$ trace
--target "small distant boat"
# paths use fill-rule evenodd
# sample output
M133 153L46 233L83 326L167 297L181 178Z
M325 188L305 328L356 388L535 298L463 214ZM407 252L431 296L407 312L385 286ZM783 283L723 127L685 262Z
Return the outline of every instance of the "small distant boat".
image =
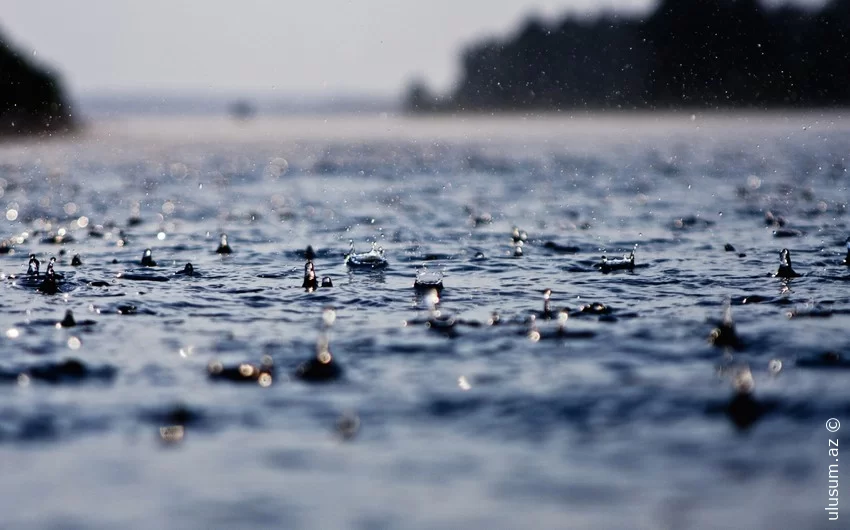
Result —
M257 111L255 107L248 100L238 100L231 103L228 107L228 112L234 119L242 121L248 120L254 117Z

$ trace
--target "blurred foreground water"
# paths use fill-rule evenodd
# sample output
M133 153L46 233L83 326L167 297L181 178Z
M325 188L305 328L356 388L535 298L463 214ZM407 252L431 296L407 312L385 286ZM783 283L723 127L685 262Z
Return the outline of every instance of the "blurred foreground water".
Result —
M261 118L250 121L153 118L92 123L81 137L0 146L0 207L7 253L0 255L0 342L0 529L388 528L704 528L827 529L828 438L827 419L850 422L850 268L843 264L848 228L850 121L837 112L809 114L519 116L409 119L395 117ZM321 384L298 379L297 366L315 356L325 306L336 308L328 343L343 377ZM259 366L264 357L275 364L264 384L209 377L210 362L239 371L240 362ZM56 255L59 293L43 295L25 275L30 252L45 266ZM384 249L388 268L349 270L343 262L351 241L362 254L375 242ZM730 298L740 348L721 348L708 342ZM302 287L306 246L315 248L314 271L335 285L307 293ZM634 251L636 268L602 273L595 264ZM418 275L443 279L439 301L412 286ZM790 249L797 279L774 278L782 248ZM57 327L69 308L83 326ZM154 268L139 265L145 248L153 249ZM224 232L233 253L215 253ZM174 275L190 261L198 275ZM549 312L543 310L546 289L551 289Z

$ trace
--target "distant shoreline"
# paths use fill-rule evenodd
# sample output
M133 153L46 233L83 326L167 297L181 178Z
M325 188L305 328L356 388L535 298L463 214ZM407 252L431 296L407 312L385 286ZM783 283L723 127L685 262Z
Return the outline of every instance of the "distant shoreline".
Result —
M409 115L403 114L320 114L309 116L259 116L247 121L238 121L225 116L144 116L91 119L77 132L52 139L61 142L89 142L119 145L141 143L160 144L175 143L229 145L234 148L251 143L262 144L285 153L288 149L298 149L301 143L325 143L356 144L368 141L378 141L390 143L421 142L439 143L447 141L486 145L521 139L530 145L543 146L550 143L566 142L578 149L593 149L596 143L613 133L626 133L637 140L651 136L680 136L685 140L690 133L716 129L716 137L721 138L731 130L763 131L765 127L804 140L815 134L842 132L850 133L850 109L824 109L820 110L725 112L674 112L536 113L481 113L452 116L444 114Z
M73 130L77 124L57 76L49 72L15 49L0 35L0 140L22 136L50 136L67 133Z
M461 52L460 76L451 90L442 94L432 92L424 80L416 79L407 89L404 108L415 113L534 110L619 109L805 108L827 108L850 105L850 77L847 64L850 53L850 41L845 33L850 26L850 0L827 0L822 6L807 8L792 5L770 6L758 0L659 0L654 8L644 16L609 13L596 18L582 18L570 15L555 19L527 18L510 36L479 39Z

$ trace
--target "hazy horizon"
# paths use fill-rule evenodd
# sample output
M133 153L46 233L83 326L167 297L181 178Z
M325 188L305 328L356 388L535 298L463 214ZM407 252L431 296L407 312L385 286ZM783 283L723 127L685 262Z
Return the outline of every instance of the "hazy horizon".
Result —
M253 111L265 116L272 116L361 113L378 114L385 112L397 112L402 108L400 95L382 96L349 93L309 95L311 94L244 90L198 91L163 90L147 92L139 91L96 91L73 95L73 103L78 113L87 118L105 118L129 116L212 116L229 114L233 105L238 102L246 102Z
M459 73L459 55L463 48L488 35L505 35L515 31L523 19L536 14L552 20L567 13L590 14L613 10L639 12L656 4L653 0L535 0L495 0L483 11L480 6L441 0L400 5L389 0L377 0L367 9L339 0L289 7L264 0L252 0L244 3L210 2L197 9L189 0L154 0L143 5L93 0L59 4L42 0L23 3L13 0L0 0L0 31L18 50L33 52L37 61L58 73L73 96L129 94L208 94L216 96L270 94L284 98L308 96L321 99L347 95L387 98L397 97L413 79L422 79L439 91L449 90ZM821 0L801 0L796 3L821 4Z

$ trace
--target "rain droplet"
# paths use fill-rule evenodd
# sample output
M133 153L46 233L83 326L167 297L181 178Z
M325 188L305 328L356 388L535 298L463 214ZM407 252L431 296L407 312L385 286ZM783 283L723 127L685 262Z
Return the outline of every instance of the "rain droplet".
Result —
M783 364L781 360L777 359L772 359L769 363L768 367L769 371L772 375L776 375L782 370Z

